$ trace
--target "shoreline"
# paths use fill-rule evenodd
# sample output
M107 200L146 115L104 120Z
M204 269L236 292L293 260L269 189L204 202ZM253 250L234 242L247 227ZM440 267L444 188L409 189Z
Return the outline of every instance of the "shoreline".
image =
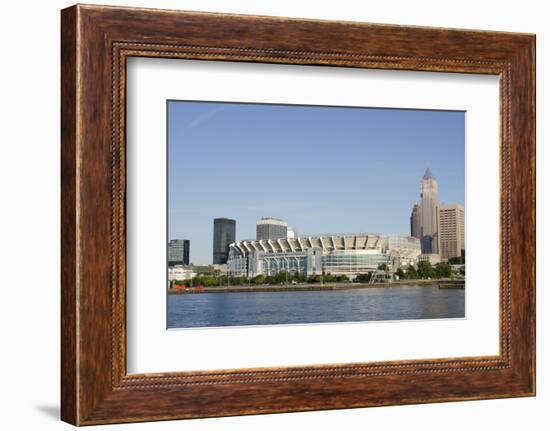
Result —
M367 283L346 283L310 284L268 285L221 286L201 287L203 288L191 287L183 289L177 289L171 288L167 289L168 295L194 294L207 293L230 293L253 292L271 292L294 291L318 291L341 290L348 290L378 288L382 287L387 288L398 288L413 285L429 286L438 285L440 289L464 289L465 281L463 280L433 279L435 280L408 280L378 283L369 284Z

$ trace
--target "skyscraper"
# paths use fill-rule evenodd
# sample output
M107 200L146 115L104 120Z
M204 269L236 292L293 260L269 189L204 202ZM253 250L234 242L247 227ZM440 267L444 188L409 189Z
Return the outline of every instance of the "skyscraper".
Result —
M213 225L213 264L223 264L227 263L229 247L231 243L235 242L236 236L236 220L225 218L215 218Z
M429 168L427 168L421 182L420 220L421 236L420 235L421 243L422 253L439 253L438 226L438 185Z
M287 238L288 223L285 221L280 219L272 218L266 217L268 218L262 218L257 221L256 238L258 240Z
M181 265L189 265L190 241L185 239L174 239L169 241L168 248L168 266Z
M439 208L439 227L438 232L439 236L440 250L441 258L445 260L455 257L460 257L465 247L464 212L464 206L457 204L452 205L441 205Z
M418 204L414 204L413 209L411 213L410 220L410 228L411 236L417 238L421 239L421 222L420 207Z

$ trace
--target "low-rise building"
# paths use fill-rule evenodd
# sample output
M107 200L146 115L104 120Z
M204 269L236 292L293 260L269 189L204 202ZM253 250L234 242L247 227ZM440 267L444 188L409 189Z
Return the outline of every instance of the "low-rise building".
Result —
M417 262L421 262L425 261L430 263L433 265L435 265L441 262L441 257L439 254L431 253L423 253L425 254L420 254L417 259Z
M227 274L227 264L213 264L209 265L194 265L193 268L197 275L205 275L222 276Z
M227 264L214 264L210 265L177 265L168 268L168 281L177 280L189 280L197 276L210 275L216 277L224 276L227 275Z
M176 265L168 268L168 280L170 281L179 280L177 281L189 280L196 276L197 274L192 267L180 265Z

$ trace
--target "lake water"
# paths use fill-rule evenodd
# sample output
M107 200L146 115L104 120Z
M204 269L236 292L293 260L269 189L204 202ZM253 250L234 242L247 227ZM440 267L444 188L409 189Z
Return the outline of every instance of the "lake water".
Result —
M371 321L394 320L458 318L465 318L465 289L441 289L435 286L416 286L317 291L214 293L168 295L168 328L178 328L262 325Z

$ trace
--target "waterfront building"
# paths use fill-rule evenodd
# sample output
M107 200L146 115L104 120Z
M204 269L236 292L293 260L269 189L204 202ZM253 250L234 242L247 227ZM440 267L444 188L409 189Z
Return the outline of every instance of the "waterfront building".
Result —
M189 280L195 277L208 275L215 277L219 277L227 275L227 265L211 264L213 265L176 265L168 268L168 281L177 280Z
M196 265L192 266L193 271L198 275L203 275L220 276L227 275L227 264L212 264L210 265Z
M268 217L265 217L258 220L256 224L256 240L267 240L272 239L287 238L288 224L286 221L280 219Z
M230 245L228 264L228 269L231 275L253 277L258 275L271 276L283 272L308 276L327 274L336 275L345 275L352 279L358 275L376 271L381 264L392 267L416 262L416 257L421 254L420 239L404 236L357 233L359 234L304 236L289 238L238 241Z
M441 257L439 254L431 253L423 253L423 254L418 255L417 262L421 262L425 261L430 263L433 265L435 265L441 262Z
M227 262L229 249L229 244L235 242L236 234L236 220L225 218L216 218L213 222L213 264L224 264Z
M180 265L176 265L168 268L168 280L170 281L179 280L177 281L190 280L198 274L193 270L193 267L186 266Z
M439 253L438 224L438 184L428 167L421 181L421 191L420 195L421 199L417 212L420 222L420 236L422 253L435 254ZM418 228L415 225L415 230Z
M168 244L168 266L181 265L189 265L190 245L190 241L185 239L171 239Z
M414 204L411 214L410 219L410 228L411 236L417 238L421 239L421 220L420 207L418 204Z
M443 260L447 260L454 257L461 257L465 247L464 206L457 204L451 205L440 205L439 210L439 229L440 255Z
M411 237L413 236L388 235L388 244L387 249L390 253L391 259L390 269L394 272L399 268L405 269L412 265L413 266L417 263L417 259L421 252L421 246L419 238Z

